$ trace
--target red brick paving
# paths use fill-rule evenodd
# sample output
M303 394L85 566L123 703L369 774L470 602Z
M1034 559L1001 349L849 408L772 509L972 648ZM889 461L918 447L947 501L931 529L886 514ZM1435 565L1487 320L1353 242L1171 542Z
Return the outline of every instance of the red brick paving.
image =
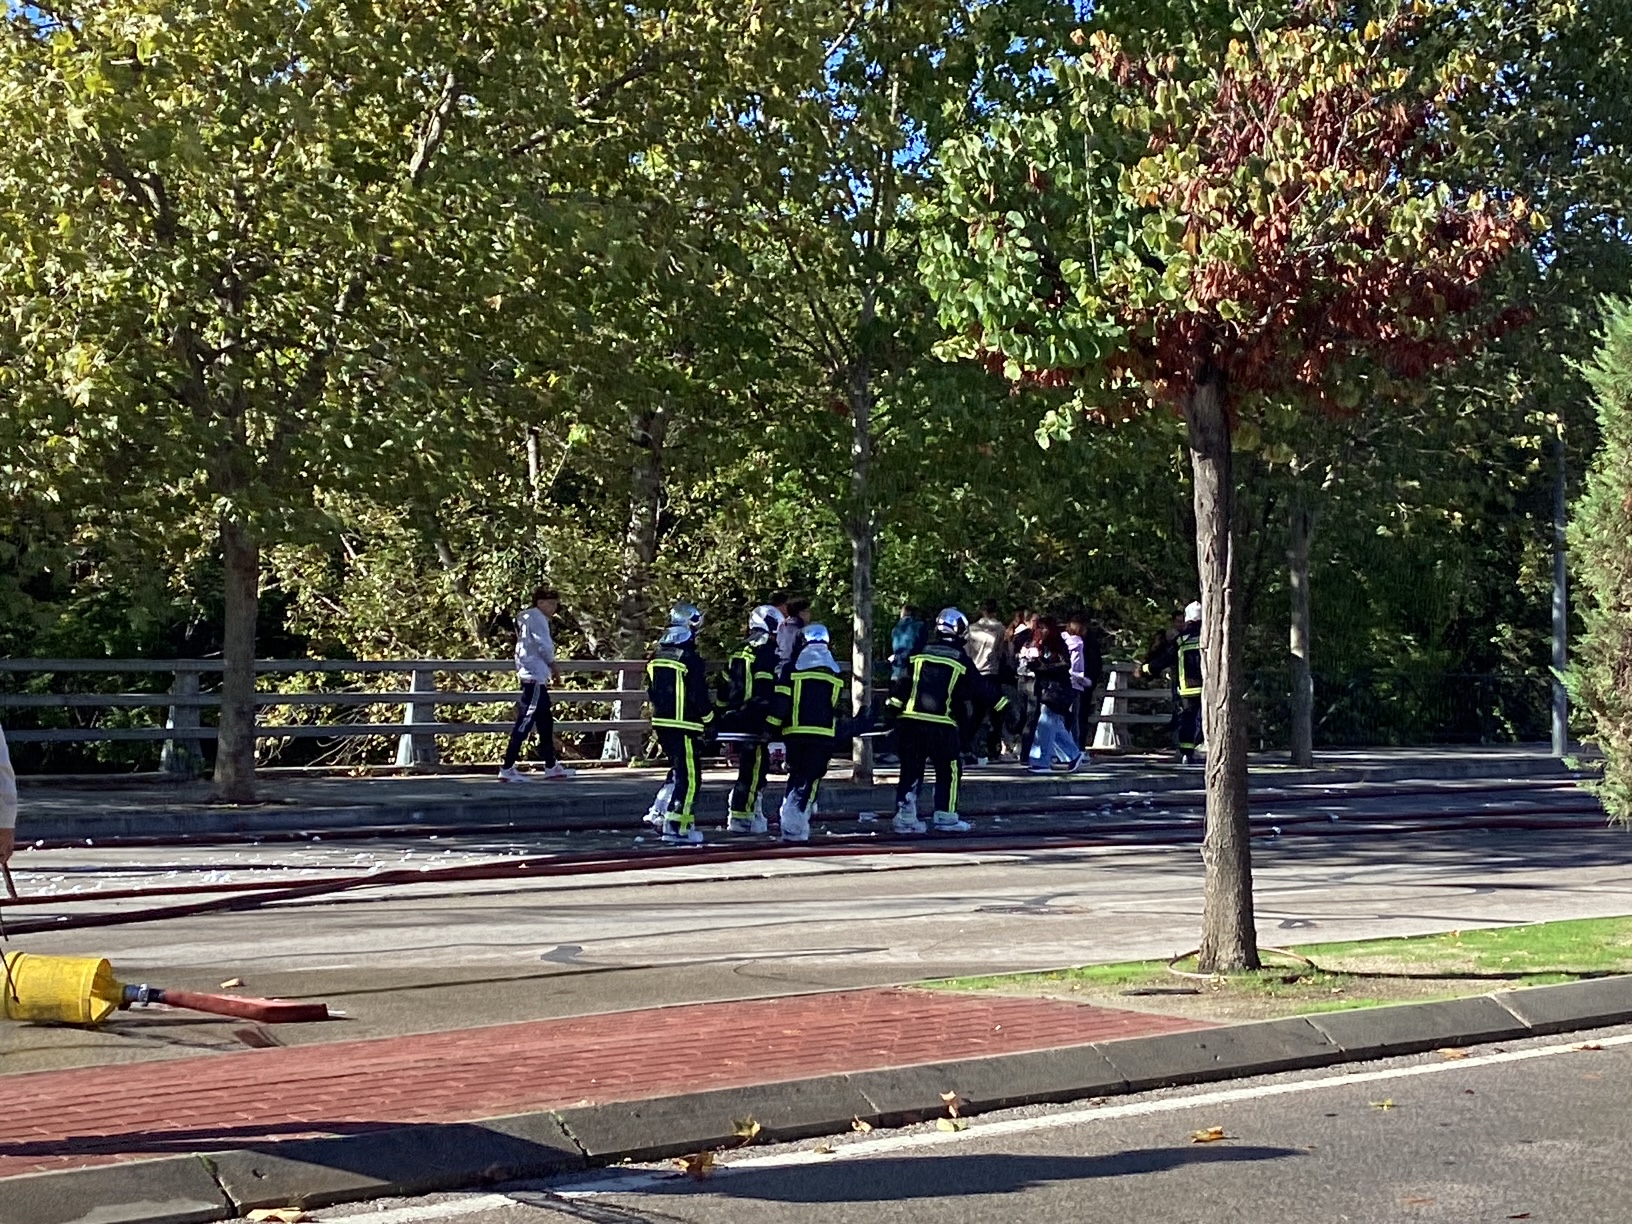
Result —
M0 1176L149 1156L237 1147L246 1143L422 1122L455 1122L585 1103L616 1101L1072 1045L1205 1027L1188 1020L1046 1000L884 989L672 1007L370 1040L252 1051L210 1057L0 1077Z

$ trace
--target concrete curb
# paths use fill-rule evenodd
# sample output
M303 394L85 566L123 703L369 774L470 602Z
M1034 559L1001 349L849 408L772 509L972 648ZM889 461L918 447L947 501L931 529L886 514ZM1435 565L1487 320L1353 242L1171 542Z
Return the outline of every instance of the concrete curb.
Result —
M549 789L454 801L304 806L277 803L245 810L185 804L71 816L41 811L27 820L27 837L51 840L89 838L105 845L126 837L250 836L342 830L353 835L398 833L410 828L548 832L637 828L654 783L617 778L554 784ZM972 777L962 782L960 807L968 815L981 817L1034 808L1039 802L1064 798L1089 799L1131 793L1154 794L1197 789L1204 784L1199 770L1115 768L1110 777ZM1253 785L1323 785L1574 776L1559 759L1515 753L1483 759L1435 760L1303 770L1260 764L1253 771ZM821 820L849 820L861 811L893 812L893 786L824 783ZM701 788L703 810L723 810L728 784L712 780Z
M311 1207L387 1196L410 1195L558 1174L628 1160L652 1160L735 1144L738 1119L756 1120L763 1142L792 1141L848 1131L857 1117L880 1127L944 1116L943 1092L957 1092L965 1114L1209 1082L1632 1022L1632 975L1453 1000L1339 1012L985 1058L862 1072L637 1101L575 1107L473 1122L390 1127L331 1137L273 1142L247 1148L0 1179L0 1219L7 1224L185 1224L234 1218L257 1207L298 1204Z

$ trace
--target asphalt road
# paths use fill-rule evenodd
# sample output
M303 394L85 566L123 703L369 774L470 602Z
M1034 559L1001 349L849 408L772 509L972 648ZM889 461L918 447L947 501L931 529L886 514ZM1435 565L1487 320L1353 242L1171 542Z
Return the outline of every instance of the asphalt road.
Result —
M1230 1224L1397 1224L1401 1221L1623 1224L1632 1198L1632 1150L1625 1136L1632 1113L1632 1037L1625 1029L1470 1050L1466 1059L1435 1054L1366 1065L976 1118L960 1133L925 1127L724 1156L718 1172L698 1181L665 1167L626 1168L506 1190L354 1205L318 1213L329 1224L545 1224L576 1219L621 1224L867 1224L1025 1222L1029 1224ZM1218 1126L1227 1138L1198 1144L1193 1134Z
M695 864L596 877L379 888L252 911L29 936L11 945L33 953L110 956L121 980L197 990L237 977L248 994L324 998L347 1016L329 1024L279 1027L277 1040L296 1044L690 1002L1168 955L1193 947L1199 923L1202 869L1196 847L1134 837L1117 846L1010 853L948 851L929 855L792 861L767 844L765 860L723 867ZM1404 795L1345 787L1263 800L1257 810L1339 817L1318 834L1261 840L1254 849L1260 939L1270 945L1418 933L1509 922L1632 913L1632 837L1592 824L1566 830L1351 834L1350 827L1423 813L1531 806L1580 811L1583 794L1555 785L1439 786ZM137 905L96 900L98 889L205 879L292 878L402 864L472 862L551 849L562 840L467 838L143 849L85 847L20 853L15 866L24 893L54 893L31 917ZM0 1052L8 1070L21 1071L242 1049L242 1024L176 1013L132 1011L95 1034L16 1025L0 1028ZM1186 796L1128 797L1116 811L1185 812ZM1031 816L1034 829L1069 819L1086 828L1115 817L1092 809Z

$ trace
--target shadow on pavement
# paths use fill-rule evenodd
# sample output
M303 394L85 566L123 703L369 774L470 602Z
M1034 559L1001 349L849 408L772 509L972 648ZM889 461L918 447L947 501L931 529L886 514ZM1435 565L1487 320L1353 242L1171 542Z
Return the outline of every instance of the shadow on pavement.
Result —
M1049 1183L1144 1175L1194 1166L1265 1161L1305 1155L1297 1149L1256 1146L1191 1146L1127 1150L1100 1156L1039 1156L971 1153L952 1156L892 1157L764 1169L724 1170L701 1185L689 1180L668 1182L640 1192L644 1194L694 1193L701 1189L710 1194L791 1203L869 1202L1009 1194Z
M22 1141L0 1140L0 1158L35 1160L56 1157L138 1156L188 1154L244 1148L265 1151L280 1151L278 1144L315 1137L358 1136L405 1129L401 1122L299 1120L235 1126L204 1126L192 1128L167 1128L161 1123L150 1128Z

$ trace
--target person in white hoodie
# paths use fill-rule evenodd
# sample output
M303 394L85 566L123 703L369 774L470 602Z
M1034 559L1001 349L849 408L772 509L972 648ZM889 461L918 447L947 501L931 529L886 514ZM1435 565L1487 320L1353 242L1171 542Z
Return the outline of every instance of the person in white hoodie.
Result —
M540 776L547 779L572 778L576 773L559 764L553 741L553 719L550 706L549 685L555 674L556 655L549 620L559 606L559 593L551 587L541 587L534 591L532 605L517 616L516 668L521 688L520 704L499 777L502 782L532 781L534 775L523 774L516 766L520 751L528 733L536 730L539 738L538 759L547 766Z
M3 728L0 728L0 862L8 862L14 850L15 831L18 809L18 800L15 776L4 734Z

